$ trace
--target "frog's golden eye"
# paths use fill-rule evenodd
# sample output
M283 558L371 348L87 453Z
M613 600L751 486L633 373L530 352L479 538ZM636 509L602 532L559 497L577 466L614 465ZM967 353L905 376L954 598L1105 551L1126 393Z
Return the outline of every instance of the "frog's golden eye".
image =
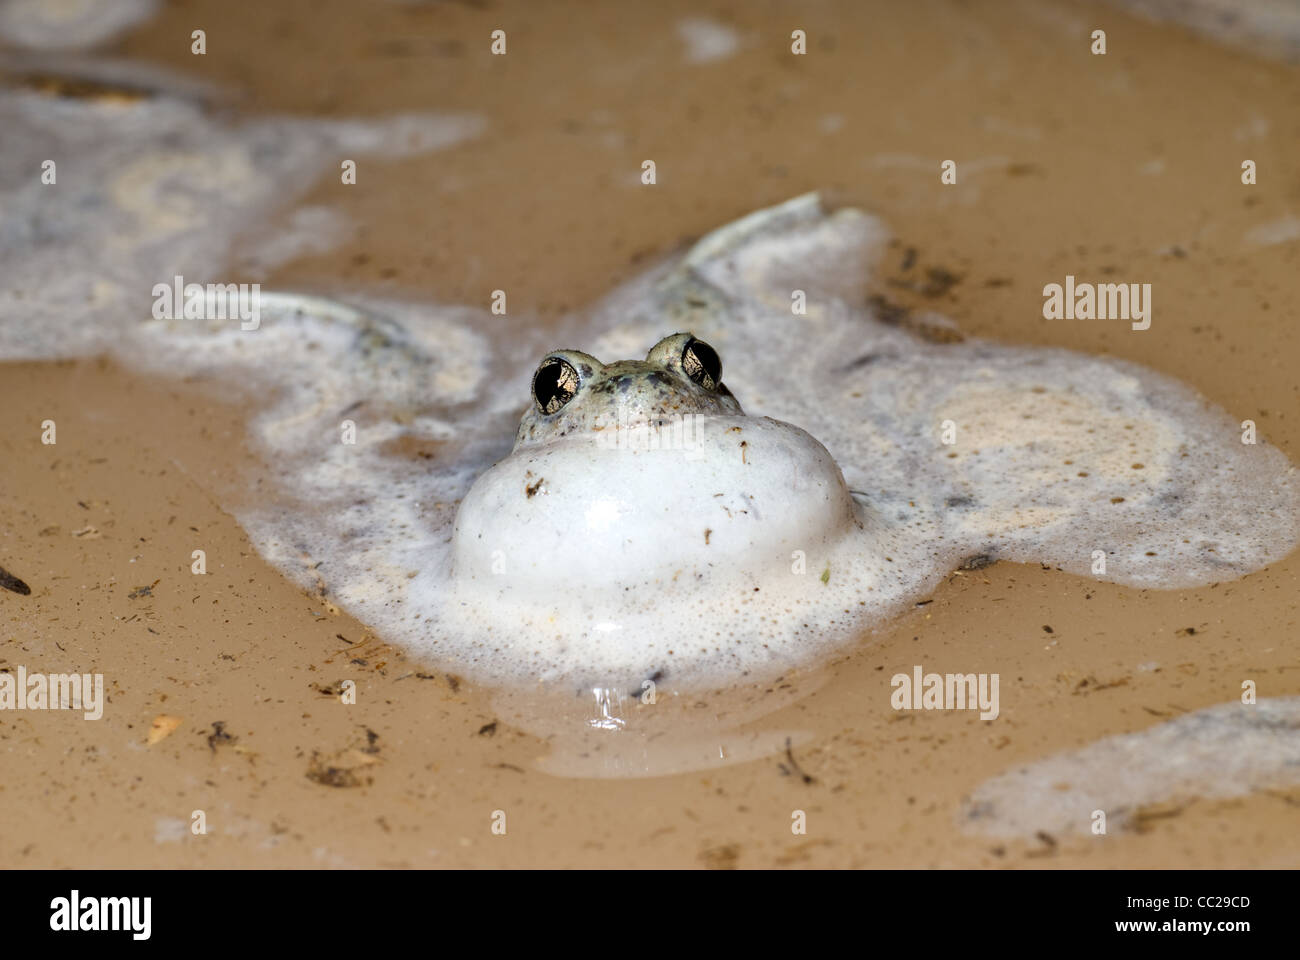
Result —
M579 375L576 369L568 362L558 357L547 357L540 365L534 375L532 386L532 393L539 409L544 414L553 414L566 405L576 394L580 385Z
M692 381L710 390L716 390L721 383L721 361L716 351L708 344L700 340L692 338L684 345L681 361L683 370Z

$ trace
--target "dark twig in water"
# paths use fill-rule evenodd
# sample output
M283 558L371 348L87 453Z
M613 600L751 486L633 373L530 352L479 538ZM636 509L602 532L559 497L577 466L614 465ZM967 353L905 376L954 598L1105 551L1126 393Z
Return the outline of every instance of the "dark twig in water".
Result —
M793 755L791 738L787 736L786 743L786 756L788 763L780 763L778 765L784 775L788 776L793 774L799 776L805 784L811 784L815 782L815 778L804 772L798 764Z
M0 586L13 592L23 595L29 595L31 592L30 588L25 582L11 574L3 568L0 568Z
M652 685L657 685L663 678L665 674L663 669L657 670L643 681L642 685L639 689L635 689L628 692L627 696L633 698L640 698L648 690L644 683L648 682Z

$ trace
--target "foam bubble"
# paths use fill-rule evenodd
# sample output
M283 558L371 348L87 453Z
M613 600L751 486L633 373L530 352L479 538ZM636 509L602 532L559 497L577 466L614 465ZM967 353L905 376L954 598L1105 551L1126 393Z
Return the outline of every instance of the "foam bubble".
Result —
M1291 61L1300 60L1300 5L1293 0L1110 0L1116 5L1155 22L1172 22L1185 27L1215 42L1241 49L1253 55Z
M1142 806L1169 801L1240 796L1261 789L1291 787L1300 782L1300 697L1262 698L1255 704L1227 703L1189 713L1138 732L1104 738L1081 749L1064 752L994 777L979 786L964 807L961 820L968 830L999 836L1029 836L1040 830L1054 833L1089 832L1095 810L1105 811L1108 827L1132 825L1141 816Z
M739 45L739 38L735 30L724 24L702 17L687 17L677 22L677 31L686 48L686 59L692 63L705 63L725 59L733 55Z
M294 203L327 168L337 169L341 159L379 150L390 156L438 149L477 134L483 122L474 116L404 115L367 122L334 122L279 118L234 124L217 121L200 103L131 89L116 97L95 89L93 95L57 96L24 90L0 93L0 124L6 132L0 179L0 245L5 253L0 300L0 358L19 359L82 355L113 348L128 353L133 325L151 315L153 285L180 275L197 284L229 280L219 275L231 258L236 238ZM274 243L250 247L240 261L245 279L256 280L278 260L321 244L321 216L293 217ZM43 163L54 162L55 183L42 183ZM346 235L336 215L324 224L336 233Z
M594 328L612 325L591 350L608 359L639 352L670 329L690 329L722 350L726 382L748 410L804 427L828 447L855 493L856 517L819 528L820 502L787 483L784 502L756 467L742 492L764 511L799 518L811 576L797 574L787 562L795 545L776 522L754 536L747 555L721 558L676 529L649 536L626 502L639 500L652 518L672 503L700 528L712 523L707 498L696 502L692 468L680 459L667 466L574 454L571 438L545 459L530 448L520 468L537 467L552 484L569 471L592 504L602 477L619 497L619 538L642 544L638 570L623 569L612 545L575 522L563 546L519 512L456 534L489 539L507 565L496 578L470 572L466 557L425 570L413 580L406 614L442 628L424 650L440 649L501 681L539 679L619 686L653 674L689 687L805 665L862 635L972 556L1052 564L1068 571L1132 585L1179 588L1240 576L1288 553L1297 539L1294 469L1275 448L1243 445L1238 423L1181 384L1132 364L1063 351L969 341L927 318L931 339L875 318L860 306L868 266L888 237L880 222L856 209L827 214L813 196L744 219L705 238L681 263L632 283L595 311ZM592 551L563 584L566 551ZM791 289L807 293L807 316L791 316ZM583 562L597 565L606 576L585 576ZM817 475L812 453L799 471Z
M664 334L691 329L723 353L726 381L753 419L756 464L770 451L804 460L723 492L755 503L754 555L711 567L703 536L673 577L659 555L598 589L575 572L569 583L532 576L524 559L542 543L531 529L502 527L507 574L475 581L453 565L452 534L458 504L480 474L509 453L533 367L548 347L533 327L465 308L263 293L260 328L246 331L236 321L150 320L150 293L177 273L203 284L230 261L234 238L287 205L344 150L431 149L474 133L473 118L408 117L366 124L274 120L224 125L191 103L161 97L71 99L18 93L0 95L6 162L0 169L0 358L42 358L109 350L133 366L245 388L261 405L249 428L272 481L223 493L262 555L299 583L324 592L393 641L477 679L529 686L542 679L567 687L635 689L648 676L681 690L725 686L738 678L807 666L857 640L972 555L1043 563L1136 586L1184 587L1241 576L1285 555L1297 541L1294 469L1276 448L1241 444L1237 422L1183 385L1135 365L1063 351L966 340L942 317L888 323L865 306L866 282L888 234L879 220L855 209L828 213L812 195L751 216L705 238L683 258L649 271L570 324L562 338L607 360L639 356ZM718 506L668 459L630 488L629 510L680 491L685 527L707 529ZM793 543L789 518L818 518L827 484L783 484L782 476L817 475L827 449L853 493L803 546ZM630 483L626 459L569 457L556 469L589 469L589 489ZM763 415L787 421L812 443L791 446L789 433L755 426ZM33 175L47 157L60 161L57 188ZM599 543L576 538L569 547L600 567ZM294 244L281 239L244 246L273 257ZM807 315L790 313L794 289L807 293ZM715 432L707 456L735 455ZM289 231L320 218L301 214L287 218ZM793 546L807 554L802 573L789 561ZM348 420L357 442L343 443Z
M1252 228L1246 232L1243 238L1244 242L1253 246L1271 246L1287 243L1300 238L1300 217L1288 216Z
M13 44L35 50L67 50L88 48L104 42L154 15L158 6L157 0L5 0L0 6L0 36Z

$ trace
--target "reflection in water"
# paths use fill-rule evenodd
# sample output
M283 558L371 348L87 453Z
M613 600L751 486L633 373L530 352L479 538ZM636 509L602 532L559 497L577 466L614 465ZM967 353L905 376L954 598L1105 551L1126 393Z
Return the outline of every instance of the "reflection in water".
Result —
M495 688L490 695L493 708L499 719L546 742L548 752L536 760L537 769L556 776L575 778L657 777L717 768L785 754L811 739L812 733L778 723L770 727L760 721L816 692L829 678L829 668L786 673L765 683L748 683L722 690L691 694L645 682L641 690L605 687L562 691L541 686L527 689Z

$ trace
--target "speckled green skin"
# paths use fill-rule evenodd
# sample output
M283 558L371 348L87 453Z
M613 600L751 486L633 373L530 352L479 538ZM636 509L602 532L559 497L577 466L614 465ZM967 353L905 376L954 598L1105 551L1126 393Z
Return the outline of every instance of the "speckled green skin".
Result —
M544 414L534 403L522 418L514 449L550 442L563 437L595 437L610 429L660 424L686 415L745 415L739 403L722 382L714 391L693 382L682 369L681 352L692 335L681 332L665 338L652 348L644 361L627 360L606 364L581 351L559 350L546 355L565 359L578 373L581 385L572 400L553 414Z

